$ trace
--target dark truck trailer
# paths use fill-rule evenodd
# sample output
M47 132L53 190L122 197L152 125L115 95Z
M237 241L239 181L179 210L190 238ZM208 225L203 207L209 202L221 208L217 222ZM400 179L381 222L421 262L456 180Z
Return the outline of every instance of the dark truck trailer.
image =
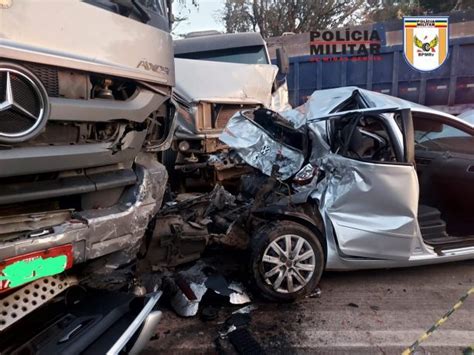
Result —
M438 69L430 72L421 72L414 69L406 62L403 53L403 45L385 46L381 48L380 60L372 60L371 56L367 61L351 61L352 56L348 56L348 61L323 61L322 56L318 56L321 60L315 61L316 56L307 55L290 57L290 71L288 76L289 98L292 105L297 106L303 104L312 93L317 90L347 86L356 86L394 96L441 110L453 114L459 114L474 107L474 67L473 63L474 53L474 36L450 39L448 58Z

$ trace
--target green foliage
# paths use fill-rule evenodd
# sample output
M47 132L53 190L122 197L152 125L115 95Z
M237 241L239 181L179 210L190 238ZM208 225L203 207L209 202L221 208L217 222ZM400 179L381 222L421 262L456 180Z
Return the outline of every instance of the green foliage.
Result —
M366 16L366 22L379 22L400 19L404 16L427 15L432 15L442 13L448 13L455 11L474 9L474 0L402 0L398 1L388 0L368 0L371 10Z
M352 16L363 7L365 0L282 0L226 0L224 6L222 13L222 21L226 28L227 32L235 32L258 31L265 37L278 36L285 32L291 32L300 33L320 28L335 27L349 23Z
M427 15L442 13L448 13L452 11L474 9L474 0L388 0L280 0L226 0L220 15L222 22L225 26L227 32L242 32L253 31L260 32L264 37L279 36L285 32L300 33L318 29L333 28L341 26L375 22L380 22L400 19L404 16Z

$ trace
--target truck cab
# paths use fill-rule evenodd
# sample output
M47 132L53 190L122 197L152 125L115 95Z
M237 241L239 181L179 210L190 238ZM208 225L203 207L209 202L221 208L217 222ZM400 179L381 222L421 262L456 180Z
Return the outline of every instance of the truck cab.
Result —
M179 103L178 116L178 126L171 149L163 153L163 161L171 175L180 176L182 183L174 187L182 191L196 188L201 189L209 189L217 182L229 184L244 172L238 162L220 155L228 149L218 138L229 119L236 113L243 109L250 109L258 107L267 107L279 111L289 108L286 75L288 71L288 59L282 50L278 51L277 66L272 65L264 39L257 33L243 33L221 34L215 30L188 34L184 39L174 41L175 61L177 72L175 99Z
M131 272L146 231L161 205L167 178L166 168L158 162L156 153L170 146L176 109L172 94L175 79L171 36L169 32L169 4L159 0L70 0L67 5L55 0L38 1L17 0L2 2L0 9L0 172L0 300L2 307L0 318L0 353L70 353L119 351L128 347L127 343L151 313L160 296L151 288L141 293L153 292L149 298L130 292L135 275ZM107 299L114 300L116 307L108 307ZM72 300L67 296L79 292Z

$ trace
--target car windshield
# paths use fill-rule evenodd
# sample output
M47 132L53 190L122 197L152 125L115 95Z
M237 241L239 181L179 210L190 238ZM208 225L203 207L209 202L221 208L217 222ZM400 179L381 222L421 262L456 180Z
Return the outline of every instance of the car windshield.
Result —
M251 64L269 64L266 52L264 46L250 46L248 47L234 48L188 53L183 53L175 56L179 58L203 60L232 63Z
M468 133L450 125L439 122L434 120L418 118L414 120L415 128L415 142L418 147L427 150L434 150L443 151L447 150L456 151L465 151L465 145L472 142L472 136Z

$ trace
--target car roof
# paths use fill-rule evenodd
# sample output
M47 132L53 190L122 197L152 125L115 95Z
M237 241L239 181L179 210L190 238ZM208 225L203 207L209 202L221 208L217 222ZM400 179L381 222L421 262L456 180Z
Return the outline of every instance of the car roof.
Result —
M432 108L408 101L400 98L353 86L341 87L315 91L304 104L299 107L280 113L296 127L299 127L309 119L313 121L323 120L346 111L341 110L338 108L357 94L361 96L366 101L368 108L387 109L410 109L412 112L440 116L456 123L473 129L473 125L455 116ZM349 111L353 110L357 111L359 110L350 108Z
M356 90L360 92L365 98L373 102L375 107L381 107L382 105L393 106L397 106L400 108L410 108L411 112L415 112L440 116L457 122L464 125L468 125L474 128L473 125L455 116L445 112L438 110L416 103L403 99L394 96L388 95L378 92L360 88L356 87L346 87L344 88L339 88L345 91L352 91ZM339 89L330 89L336 91L340 90Z

